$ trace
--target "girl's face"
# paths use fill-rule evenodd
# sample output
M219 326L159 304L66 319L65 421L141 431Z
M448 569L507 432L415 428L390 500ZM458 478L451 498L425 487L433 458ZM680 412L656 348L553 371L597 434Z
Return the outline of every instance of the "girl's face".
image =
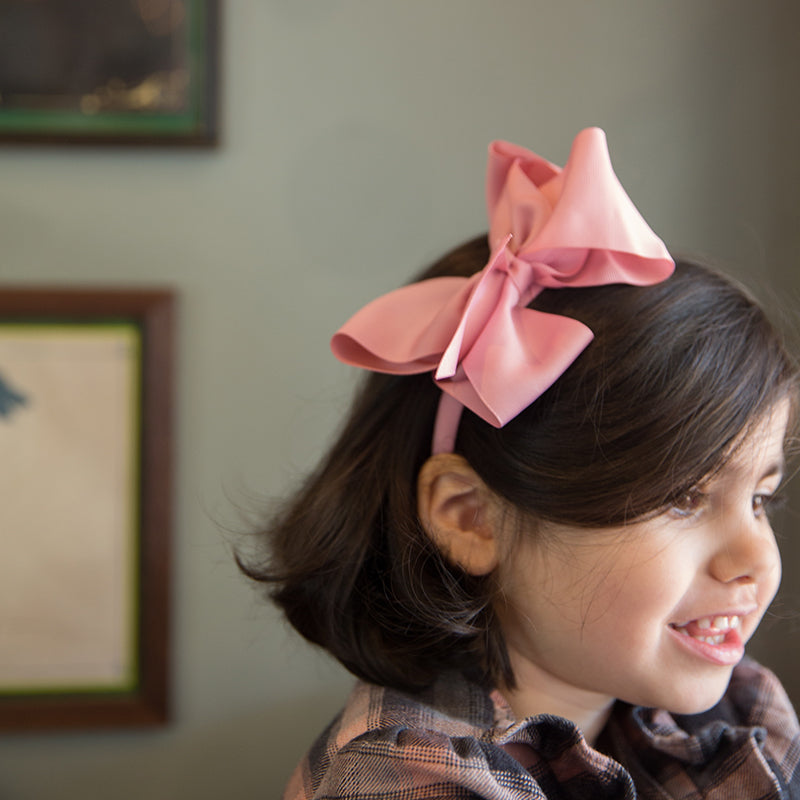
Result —
M498 610L520 695L528 690L551 699L547 708L529 708L526 713L565 713L563 708L599 709L615 698L639 705L663 708L676 713L697 713L712 707L723 694L748 641L777 590L780 579L780 557L765 507L783 479L783 442L789 413L789 401L780 403L749 434L723 469L700 485L677 506L656 517L620 528L595 530L553 525L523 541L500 573L504 602Z

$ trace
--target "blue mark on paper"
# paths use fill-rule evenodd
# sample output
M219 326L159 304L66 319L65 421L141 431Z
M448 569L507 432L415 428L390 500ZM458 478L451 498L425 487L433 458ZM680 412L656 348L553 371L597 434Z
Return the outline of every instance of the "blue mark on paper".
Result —
M8 419L14 411L19 407L28 405L28 397L12 387L2 374L0 374L0 418Z

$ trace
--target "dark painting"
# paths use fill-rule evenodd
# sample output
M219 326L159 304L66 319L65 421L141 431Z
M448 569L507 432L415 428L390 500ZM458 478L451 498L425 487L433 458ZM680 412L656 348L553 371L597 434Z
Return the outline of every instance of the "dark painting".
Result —
M0 0L0 136L17 140L44 139L153 141L162 140L212 142L216 137L215 112L217 4L206 0Z

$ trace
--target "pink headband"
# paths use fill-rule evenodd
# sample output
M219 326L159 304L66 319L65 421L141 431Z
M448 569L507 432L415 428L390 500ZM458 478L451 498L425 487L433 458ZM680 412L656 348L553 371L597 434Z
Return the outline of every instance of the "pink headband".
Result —
M443 393L434 429L433 453L453 452L462 407L468 408L495 427L501 427L528 406L558 379L594 337L590 329L576 320L526 308L544 288L596 286L615 283L649 285L664 281L673 271L674 263L662 241L654 234L633 205L612 170L604 131L590 127L577 135L564 170L523 148L497 140L490 145L486 188L490 231L491 258L485 267L470 278L444 277L422 281L391 292L363 307L331 339L333 354L344 363L380 372L405 375L431 371Z

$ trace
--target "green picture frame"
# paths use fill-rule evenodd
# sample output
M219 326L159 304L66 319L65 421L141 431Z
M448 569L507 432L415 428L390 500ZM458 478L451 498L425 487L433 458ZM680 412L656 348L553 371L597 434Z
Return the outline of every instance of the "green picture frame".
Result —
M5 0L0 6L0 143L65 144L189 145L212 146L218 142L218 72L219 0L84 0L80 3L65 3L61 0Z
M0 506L0 637L0 731L69 728L149 726L165 724L169 716L169 598L171 506L171 434L174 318L175 297L171 289L106 289L0 288L0 447L6 455L0 468L5 500Z

